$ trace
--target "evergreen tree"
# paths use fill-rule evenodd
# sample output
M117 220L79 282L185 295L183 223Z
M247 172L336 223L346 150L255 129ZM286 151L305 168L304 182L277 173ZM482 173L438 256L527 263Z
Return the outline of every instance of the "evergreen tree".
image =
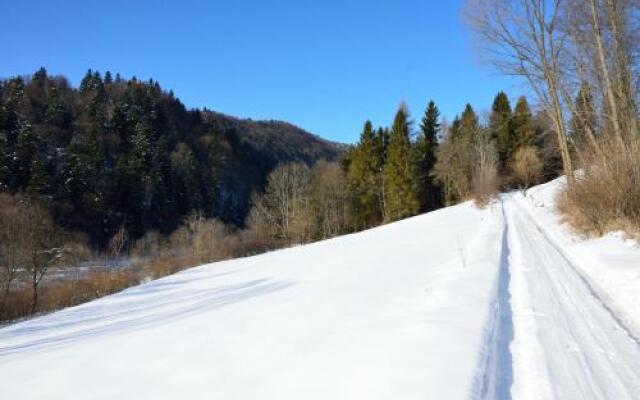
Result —
M332 146L300 137L295 148L286 148L286 143L293 143L288 132L297 130L283 123L239 121L202 110L189 110L176 98L163 91L157 81L124 80L118 75L105 74L103 80L97 71L89 70L76 91L63 77L52 79L42 68L29 77L0 80L0 191L26 192L35 197L46 196L58 223L67 228L87 233L93 244L104 245L117 229L124 223L134 239L151 229L167 234L181 223L185 215L198 209L208 217L217 217L225 222L241 225L248 213L251 192L262 189L266 177L277 163L298 160L313 163L319 156L330 158L339 153ZM374 131L370 163L377 171L378 183L369 186L381 191L380 174L387 137L381 138ZM267 143L260 142L265 136L281 142ZM374 204L381 215L379 197ZM219 136L222 145L212 145ZM281 139L275 134L284 131ZM211 134L214 129L219 135Z
M376 132L376 143L378 151L378 156L380 165L383 165L386 159L387 150L389 142L389 132L388 128L379 127Z
M382 167L382 161L381 157L384 145L384 138L378 134L374 133L373 127L370 121L366 121L358 143L355 149L352 153L348 172L348 180L352 191L354 224L358 229L372 226L380 222L382 218L382 211L380 208L380 199L377 192L379 189L379 178Z
M14 156L10 165L10 187L14 190L20 190L25 188L29 181L32 161L37 156L38 139L33 130L32 126L29 122L22 120L19 124L16 141Z
M513 140L512 153L520 147L537 144L535 142L536 137L532 113L525 97L521 96L518 100L515 107L512 118L511 125L513 133Z
M88 92L87 91L91 88L93 80L93 73L92 69L88 69L88 70L85 74L85 75L81 81L79 88L80 93Z
M453 142L461 141L460 140L462 137L461 133L461 122L460 118L457 114L453 120L450 127L449 128L449 139Z
M46 99L44 121L43 128L47 137L53 138L56 147L61 147L68 143L72 134L72 128L71 124L73 116L70 107L61 99L57 88L53 85L48 91Z
M514 144L513 132L511 124L512 112L509 100L507 96L504 92L499 92L496 96L493 103L491 113L489 119L489 130L492 138L496 144L498 152L499 162L499 169L503 171L508 163L514 150Z
M30 170L30 174L29 181L26 187L26 192L31 195L36 196L44 195L48 193L49 183L49 178L45 169L44 164L40 157L34 157L31 163Z
M75 226L89 233L93 237L101 240L105 239L103 229L106 195L102 189L100 184L107 174L103 169L104 156L96 134L93 130L77 135L74 142L69 145L66 150L67 155L62 172L63 179L61 189L57 195L58 201L68 205L61 212L61 217Z
M419 210L419 198L417 180L417 170L412 155L412 149L409 136L409 129L408 114L405 107L401 106L396 115L390 134L386 162L384 166L384 174L386 217L389 222L415 215Z
M421 210L426 211L436 208L440 205L440 198L439 187L435 184L431 175L436 159L435 155L438 144L438 133L440 129L439 117L440 113L434 102L430 101L426 109L420 125L420 133L416 145L418 175L420 188Z
M480 127L478 118L475 112L470 104L467 104L464 110L460 119L459 131L458 134L461 139L469 142L474 144L476 135L479 133Z

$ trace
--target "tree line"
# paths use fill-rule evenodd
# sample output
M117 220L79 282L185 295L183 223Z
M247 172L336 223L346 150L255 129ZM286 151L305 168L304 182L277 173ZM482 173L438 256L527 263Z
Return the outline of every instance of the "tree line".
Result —
M113 235L123 226L134 239L153 229L167 235L179 226L185 216L196 210L240 227L249 212L251 192L263 189L267 174L280 162L297 161L312 163L321 158L335 159L340 152L338 146L315 137L297 128L283 122L239 120L206 110L187 110L171 91L167 92L154 80L125 79L120 76L88 70L78 88L73 88L64 77L50 75L43 67L30 76L12 78L0 81L0 191L25 194L44 201L51 210L55 221L67 229L85 233L93 246L104 249Z
M56 220L67 227L87 233L94 243L103 245L122 224L137 237L149 229L170 229L176 226L181 217L194 208L210 211L215 203L215 185L210 185L216 170L215 148L217 144L198 112L188 111L169 93L164 93L156 81L123 80L118 74L114 78L108 71L103 78L99 72L88 71L77 90L72 88L64 78L50 76L43 67L29 78L18 77L2 81L0 89L0 188L11 193L21 192L48 201Z

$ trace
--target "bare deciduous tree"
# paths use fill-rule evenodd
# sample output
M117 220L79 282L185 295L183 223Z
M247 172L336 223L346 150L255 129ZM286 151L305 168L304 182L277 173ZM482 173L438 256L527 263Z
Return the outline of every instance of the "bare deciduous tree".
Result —
M63 261L67 255L66 249L62 246L63 240L63 233L57 228L48 212L42 206L33 203L29 204L25 203L21 211L24 225L24 228L21 233L21 243L20 250L22 262L26 272L30 278L30 282L32 289L32 295L31 312L35 314L38 304L38 286L51 267Z
M15 204L15 200L10 196L6 194L0 194L0 295L0 314L4 312L4 307L12 285L17 278L20 271L19 266L19 230L21 229L19 211Z
M571 182L573 176L573 169L567 141L567 133L562 88L562 70L565 65L564 59L567 43L566 33L560 28L560 20L566 1L560 0L470 0L465 13L471 25L482 41L482 48L489 56L490 60L498 69L507 74L524 77L553 121L563 162L564 172Z
M31 313L35 312L38 305L38 286L51 267L64 261L71 251L63 246L65 234L54 223L49 213L43 206L26 198L15 196L3 196L1 205L2 219L2 235L4 252L3 261L4 266L3 281L4 296L8 295L10 282L15 279L18 272L23 272L28 279L32 290Z
M286 241L290 244L294 241L306 241L310 232L309 205L310 170L306 165L299 163L291 163L277 166L268 177L267 186L263 195L256 198L254 204L257 213L268 222L277 237Z
M126 229L124 225L122 225L111 238L108 244L108 250L112 257L117 258L121 255L123 249L128 241L128 234Z
M195 212L187 217L183 225L171 235L170 241L175 251L188 258L192 264L197 264L209 262L224 258L223 249L223 240L229 233L224 224L214 219L208 219L200 212Z
M328 238L344 233L348 228L348 224L350 220L350 204L345 173L337 163L329 163L321 160L313 168L311 172L311 190L312 210L316 228L318 232L316 237L321 239Z
M476 138L474 146L475 154L475 164L473 170L473 193L476 204L482 207L488 204L491 200L495 198L499 190L498 165L498 154L495 143L492 141L488 132L479 132Z

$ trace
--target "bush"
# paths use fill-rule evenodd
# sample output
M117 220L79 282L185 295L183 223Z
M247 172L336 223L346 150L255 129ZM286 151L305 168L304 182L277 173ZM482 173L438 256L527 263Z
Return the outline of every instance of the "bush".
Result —
M512 175L515 182L521 189L525 190L539 181L542 171L542 162L535 147L531 146L524 146L517 149L513 157L511 164Z
M630 140L623 146L612 141L602 141L598 149L592 148L580 151L579 158L582 169L576 176L575 183L567 185L558 198L558 209L564 214L565 220L581 233L601 235L612 230L623 230L636 236L640 231L640 140L636 138Z

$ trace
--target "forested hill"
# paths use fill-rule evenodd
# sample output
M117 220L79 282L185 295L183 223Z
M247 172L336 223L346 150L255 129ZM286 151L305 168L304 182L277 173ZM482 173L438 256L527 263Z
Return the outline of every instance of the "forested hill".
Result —
M216 200L218 208L216 216L220 216L223 220L240 225L249 211L251 193L257 189L262 189L267 175L277 164L298 161L311 165L321 159L334 162L346 149L346 145L327 141L286 122L278 121L257 121L232 117L216 112L206 110L201 113L206 124L215 134L218 139L220 160L218 181L219 187Z
M158 82L122 78L118 75L88 71L78 88L72 87L64 77L49 75L43 68L31 76L6 79L0 82L0 191L21 192L45 201L51 208L59 224L88 234L94 243L103 244L123 223L134 238L150 230L169 232L190 212L201 209L207 216L240 225L249 211L251 192L262 189L267 175L278 162L301 161L310 164L320 159L334 160L342 153L342 146L322 139L285 122L243 120L206 110L188 110L173 93L162 89Z

